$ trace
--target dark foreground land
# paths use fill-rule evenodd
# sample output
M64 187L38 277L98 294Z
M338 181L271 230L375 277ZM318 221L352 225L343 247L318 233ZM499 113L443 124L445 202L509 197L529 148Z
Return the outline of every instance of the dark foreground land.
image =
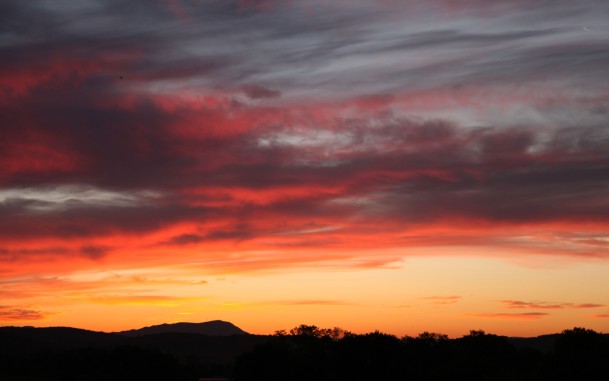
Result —
M327 381L448 380L605 380L609 374L609 336L581 328L568 329L560 334L528 338L509 338L476 331L457 339L449 339L444 335L426 332L416 337L399 338L378 332L357 335L340 329L320 329L314 326L300 325L289 332L279 331L274 336L261 336L242 333L219 336L198 333L161 331L133 333L104 333L68 328L0 327L0 381L195 381L202 377L226 377L236 381Z

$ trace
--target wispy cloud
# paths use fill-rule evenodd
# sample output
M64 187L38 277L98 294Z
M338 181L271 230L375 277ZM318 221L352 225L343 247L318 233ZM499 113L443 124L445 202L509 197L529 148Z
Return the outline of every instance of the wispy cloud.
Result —
M300 300L282 300L263 302L259 304L273 305L294 306L345 306L352 305L354 303L340 300L334 300L312 299L304 299Z
M593 318L602 319L609 318L609 313L605 313L603 314L597 314L590 316Z
M11 321L21 321L38 320L42 320L46 318L49 314L38 310L34 310L21 308L10 307L4 306L0 306L0 320Z
M145 305L167 307L172 307L181 305L187 303L207 300L204 298L188 298L159 295L108 295L106 296L98 296L88 299L88 301L99 304L122 305Z
M429 301L430 301L431 304L439 305L452 304L458 303L462 298L461 296L431 296L427 297L422 298Z
M494 319L521 320L537 320L549 315L548 313L538 312L527 312L525 313L485 313L467 314L470 316L480 318Z
M586 303L581 304L567 303L556 303L539 301L533 302L528 302L513 300L502 300L501 302L511 309L583 309L604 307L605 306L600 304Z

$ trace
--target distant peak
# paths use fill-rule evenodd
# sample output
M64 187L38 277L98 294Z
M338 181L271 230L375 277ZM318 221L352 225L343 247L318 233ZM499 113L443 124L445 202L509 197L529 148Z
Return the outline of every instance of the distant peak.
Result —
M139 336L164 333L184 333L199 334L211 336L220 336L241 335L248 334L232 323L220 320L213 320L211 321L197 323L191 322L167 323L145 327L138 329L123 331L118 333L131 336Z

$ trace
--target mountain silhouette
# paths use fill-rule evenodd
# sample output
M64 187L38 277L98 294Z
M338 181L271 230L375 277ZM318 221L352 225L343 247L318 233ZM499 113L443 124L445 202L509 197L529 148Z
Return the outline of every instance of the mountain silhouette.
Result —
M229 322L217 320L199 323L190 323L184 322L169 324L164 324L145 327L138 329L116 332L119 334L129 336L139 336L170 333L179 333L198 334L212 336L222 336L243 335L247 335L248 333Z

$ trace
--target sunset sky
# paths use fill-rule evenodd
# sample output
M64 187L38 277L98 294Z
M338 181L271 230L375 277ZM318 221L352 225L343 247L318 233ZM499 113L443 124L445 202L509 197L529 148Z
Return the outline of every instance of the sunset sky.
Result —
M609 2L604 0L335 0L62 0L1 0L0 9L0 325L64 326L113 331L169 322L227 320L249 332L267 334L303 323L362 332L378 330L402 336L431 330L458 337L475 328L510 336L534 336L579 326L609 332Z

